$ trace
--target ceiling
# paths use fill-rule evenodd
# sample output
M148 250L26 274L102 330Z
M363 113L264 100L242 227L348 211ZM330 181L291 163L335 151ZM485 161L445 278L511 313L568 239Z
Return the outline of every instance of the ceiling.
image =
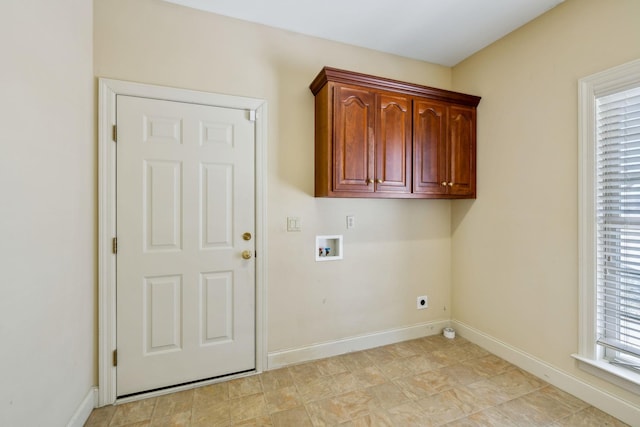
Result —
M565 0L397 0L391 1L367 0L267 0L164 0L169 2L308 35L447 66L454 65L552 8Z

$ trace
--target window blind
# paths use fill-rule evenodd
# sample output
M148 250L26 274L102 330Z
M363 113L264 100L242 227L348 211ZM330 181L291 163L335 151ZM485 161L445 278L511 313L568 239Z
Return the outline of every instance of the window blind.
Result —
M640 87L597 98L596 105L597 146L596 161L596 172L597 186L596 190L597 276L597 344L629 355L640 357Z

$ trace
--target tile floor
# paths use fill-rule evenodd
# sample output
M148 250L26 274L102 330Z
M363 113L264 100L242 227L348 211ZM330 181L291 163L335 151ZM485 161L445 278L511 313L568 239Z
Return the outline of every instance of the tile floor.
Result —
M108 426L276 426L298 427L311 426L504 426L626 426L622 422L574 397L529 374L462 338L448 340L439 335L419 339L274 370L261 374L131 403L100 408L93 411L85 427Z

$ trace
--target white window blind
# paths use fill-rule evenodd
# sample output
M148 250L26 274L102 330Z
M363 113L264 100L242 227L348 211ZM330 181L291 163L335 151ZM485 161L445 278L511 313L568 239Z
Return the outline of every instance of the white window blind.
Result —
M597 132L596 167L596 193L597 285L596 294L597 316L597 344L613 350L613 361L625 362L624 355L632 356L632 365L640 362L640 339L640 87L596 98Z

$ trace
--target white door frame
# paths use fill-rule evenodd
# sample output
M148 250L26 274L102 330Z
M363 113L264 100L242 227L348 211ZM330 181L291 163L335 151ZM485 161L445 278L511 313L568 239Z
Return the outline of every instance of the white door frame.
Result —
M113 126L116 122L116 95L125 95L229 108L244 109L255 113L255 154L256 258L256 371L260 372L267 368L266 317L266 267L267 263L266 208L266 153L267 131L267 104L265 100L143 84L117 80L99 78L98 135L98 338L98 406L116 403L116 370L112 362L113 352L116 348L116 260L112 250L112 238L116 236L116 144L113 140Z

